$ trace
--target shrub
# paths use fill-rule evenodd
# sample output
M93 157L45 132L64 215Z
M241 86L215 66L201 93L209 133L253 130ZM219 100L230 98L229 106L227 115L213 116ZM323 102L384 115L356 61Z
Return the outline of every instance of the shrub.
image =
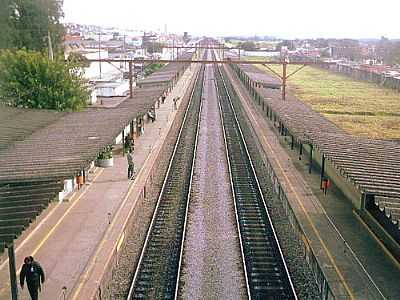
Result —
M0 53L0 101L11 106L24 108L53 109L60 111L75 111L83 109L86 105L90 95L86 80L83 77L83 72L78 62L74 60L66 62L62 59L52 61L44 54L40 52L23 50L12 51L10 50L5 50Z

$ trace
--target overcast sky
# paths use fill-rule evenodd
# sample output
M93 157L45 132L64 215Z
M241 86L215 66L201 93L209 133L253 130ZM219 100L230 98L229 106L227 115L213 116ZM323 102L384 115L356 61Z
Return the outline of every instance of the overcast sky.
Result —
M383 35L390 38L400 38L400 0L272 0L244 0L240 1L228 0L128 0L64 0L65 22L70 22L145 30L163 30L166 23L169 32L182 33L186 31L194 35L224 36L229 35L269 35L287 38L315 38L319 37L334 38L378 38Z

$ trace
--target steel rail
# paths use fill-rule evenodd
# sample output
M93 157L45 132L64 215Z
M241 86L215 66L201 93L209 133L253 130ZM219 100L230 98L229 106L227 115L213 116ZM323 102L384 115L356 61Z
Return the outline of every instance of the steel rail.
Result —
M258 227L257 221L254 217L246 219L240 216L243 211L249 208L249 200L246 208L240 207L237 203L238 197L243 199L242 195L238 194L236 185L240 184L234 181L236 176L232 173L233 168L239 170L231 158L228 158L231 182L233 182L232 188L232 192L234 196L236 218L238 226L242 256L244 259L244 267L246 279L249 290L249 298L272 297L278 296L287 299L297 299L296 293L288 271L282 251L264 199L263 195L241 128L227 87L224 78L220 69L216 68L221 80L223 88L226 94L226 99L233 115L234 125L229 127L223 124L225 141L228 151L227 156L233 156L228 142L226 130L236 130L240 139L239 143L243 145L244 151L242 154L241 164L244 160L248 162L247 168L251 171L251 176L255 182L254 190L250 191L258 196L261 201L266 217L266 224L261 224L267 226L272 232L273 241L269 242L258 232L256 238L252 237L258 242L251 241L249 233L245 233L245 226L248 232L263 229L264 227ZM269 255L268 251L270 246L276 246L272 251L273 256L275 256L277 260L276 266L273 268L274 274L262 273L261 268L255 272L256 268L249 268L251 259L256 259L257 254L259 260L261 254L265 253ZM225 123L225 118L223 115L222 95L219 88L218 93L223 123ZM259 248L260 241L268 246ZM283 270L276 269L279 265L283 266ZM255 206L250 209L259 209ZM277 255L274 254L277 249ZM259 216L262 213L258 212ZM279 273L284 272L284 274Z
M223 116L222 109L220 101L218 101L220 116L221 123L223 130L222 129L225 148L226 157L228 164L228 168L231 190L234 205L236 225L237 230L238 234L241 253L242 262L246 285L246 290L248 298L251 299L251 295L250 288L247 271L245 257L243 249L244 249L242 235L241 237L240 231L240 227L238 215L238 208L237 208L235 192L233 186L233 180L232 175L231 164L228 152L228 145L223 122ZM215 81L215 85L217 90L217 94L219 94L217 83Z
M129 300L134 298L135 292L135 288L140 275L140 273L147 250L149 246L151 237L156 223L158 214L161 210L160 206L166 192L167 185L171 179L171 171L175 162L175 158L179 150L181 140L184 129L187 126L191 126L186 123L192 104L195 100L194 99L195 92L198 90L198 86L199 80L202 80L201 77L205 73L203 72L204 66L196 76L195 83L192 91L190 96L190 100L186 109L183 121L179 131L178 137L174 146L174 148L163 183L152 218L141 253L135 272L129 291L127 298ZM177 293L174 291L169 291L171 298ZM198 128L196 128L196 138L198 133ZM178 283L175 283L175 290L178 286ZM188 196L190 192L190 185L188 191ZM177 275L176 280L179 281L179 277ZM201 100L201 89L200 91L200 102ZM193 159L191 167L193 166L194 162ZM191 184L191 180L190 178L189 184ZM181 256L181 249L179 252ZM191 169L191 175L193 172ZM186 211L184 215L187 215ZM198 117L200 116L198 113ZM187 210L187 204L186 207Z
M195 163L197 155L197 149L200 130L200 126L202 109L203 105L202 104L202 100L200 100L200 106L197 125L196 135L194 143L193 157L190 176L188 193L187 194L187 201L184 220L183 233L182 239L180 247L180 253L178 267L174 299L178 299L180 276L182 264L184 248L184 244L186 239L186 232L188 216L189 208L191 198L191 194L192 188L191 190L193 180ZM202 90L204 90L204 80L203 82ZM202 99L202 93L199 98Z

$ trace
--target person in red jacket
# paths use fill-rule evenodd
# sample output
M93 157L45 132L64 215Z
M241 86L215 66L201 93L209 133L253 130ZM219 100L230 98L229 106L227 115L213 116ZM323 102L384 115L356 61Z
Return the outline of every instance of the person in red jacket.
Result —
M38 300L38 291L41 290L41 284L43 284L45 280L45 275L43 270L39 263L34 261L34 257L30 256L29 257L25 257L24 262L20 274L20 283L22 290L24 287L25 277L27 282L28 290L32 300Z

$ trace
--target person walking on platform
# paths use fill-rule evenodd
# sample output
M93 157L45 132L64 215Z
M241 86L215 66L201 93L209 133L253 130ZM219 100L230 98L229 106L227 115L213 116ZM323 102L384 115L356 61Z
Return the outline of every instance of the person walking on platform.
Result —
M45 275L43 270L39 263L35 261L32 256L27 256L29 257L25 257L23 266L22 266L20 274L20 281L21 289L25 288L24 287L25 277L27 282L28 290L32 300L38 300L38 292L41 291L41 284L43 284L45 280Z
M133 160L132 151L130 148L129 151L127 155L128 167L128 179L133 179L134 169L134 165Z

